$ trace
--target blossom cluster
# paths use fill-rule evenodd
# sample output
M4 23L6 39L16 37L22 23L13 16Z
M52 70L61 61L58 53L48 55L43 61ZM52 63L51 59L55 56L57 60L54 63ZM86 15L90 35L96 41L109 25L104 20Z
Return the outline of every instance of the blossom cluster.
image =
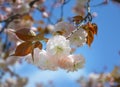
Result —
M27 56L26 60L30 63L34 64L40 68L41 69L47 70L45 69L53 70L57 70L58 68L62 68L69 71L74 71L78 69L83 67L85 60L82 55L78 55L70 54L71 50L70 43L70 41L65 38L66 37L59 35L57 35L49 39L46 45L47 45L46 48L46 50L41 50L37 48L34 51L35 55L34 53L34 59L32 59L32 57Z

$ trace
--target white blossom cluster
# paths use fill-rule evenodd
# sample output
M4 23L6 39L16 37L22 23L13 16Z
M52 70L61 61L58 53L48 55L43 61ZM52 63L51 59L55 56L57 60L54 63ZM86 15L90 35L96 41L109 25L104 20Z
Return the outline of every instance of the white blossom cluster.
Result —
M34 64L40 68L40 69L49 70L57 70L58 68L62 68L67 70L70 71L74 71L78 69L83 67L85 61L82 55L78 55L70 54L71 49L69 40L67 40L64 36L58 35L55 36L49 39L47 43L46 50L40 50L37 48L33 51L35 51L34 54L35 52L34 56L34 60L33 61L32 57L27 57L26 61L27 60L30 63Z

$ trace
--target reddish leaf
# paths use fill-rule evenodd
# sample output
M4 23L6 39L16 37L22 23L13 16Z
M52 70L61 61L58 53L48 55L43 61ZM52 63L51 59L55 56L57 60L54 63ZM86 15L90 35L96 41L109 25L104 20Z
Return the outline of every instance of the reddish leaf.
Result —
M83 20L83 17L79 15L78 16L74 16L73 19L74 22L79 23L80 23L81 20Z
M37 48L42 49L42 43L38 41L36 42L34 47Z
M94 28L95 34L97 34L98 28L96 24L94 23L92 23L92 25Z
M92 42L93 42L94 38L94 34L97 34L97 25L94 23L91 24L89 21L87 24L82 26L83 30L84 28L88 34L87 38L87 42L86 42L90 47Z
M31 30L27 28L25 28L23 29L17 30L15 33L19 39L23 40L24 41L29 41L34 37L36 36L35 32L34 32Z
M34 47L35 46L31 43L33 42L24 42L19 45L17 47L15 51L15 55L14 53L13 56L25 56L32 52L32 51Z
M92 25L89 21L88 24L87 24L89 29L94 33L92 34L97 34L97 26L94 22Z
M92 43L94 39L94 35L92 31L88 31L87 42L86 43L90 46L91 46L91 42Z

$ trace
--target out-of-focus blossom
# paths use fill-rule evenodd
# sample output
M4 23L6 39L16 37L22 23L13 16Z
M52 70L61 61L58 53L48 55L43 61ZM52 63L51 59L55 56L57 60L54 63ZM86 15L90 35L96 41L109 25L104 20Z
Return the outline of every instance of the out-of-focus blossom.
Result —
M13 21L9 23L8 28L16 30L24 28L31 28L33 23L33 22L29 20L20 19L17 19L13 20Z
M7 19L7 16L5 15L0 14L0 21Z
M12 12L12 9L10 7L6 7L5 10L8 14Z
M79 15L84 16L85 14L86 9L85 6L88 1L89 0L77 0L76 3L76 5L73 9L74 12Z
M66 22L65 22L61 21L63 22L59 22L55 25L55 29L54 32L59 32L59 31L63 33L64 36L68 36L75 28L73 25Z
M69 39L70 40L70 44L76 47L77 46L78 47L83 46L86 42L87 32L83 29L81 28L72 34L71 35Z
M23 4L21 5L22 4L19 5L16 7L17 6L13 7L14 13L15 14L23 14L29 12L30 8L28 4Z
M15 56L9 56L6 60L6 64L10 65L14 65L15 63L19 61L20 58Z
M47 26L48 31L52 33L55 29L55 26L50 24L48 25Z
M0 26L0 32L2 28L2 27L1 23Z
M45 18L48 18L49 16L50 15L46 12L42 12L42 16Z
M6 64L4 60L2 59L0 59L0 68L5 68L6 66Z
M92 17L97 17L99 15L95 12L93 12L92 15Z
M70 54L71 49L70 45L69 40L65 40L67 39L63 36L58 35L56 36L55 36L49 39L47 43L46 50L46 51L52 55L57 56L55 57L60 57L65 56Z

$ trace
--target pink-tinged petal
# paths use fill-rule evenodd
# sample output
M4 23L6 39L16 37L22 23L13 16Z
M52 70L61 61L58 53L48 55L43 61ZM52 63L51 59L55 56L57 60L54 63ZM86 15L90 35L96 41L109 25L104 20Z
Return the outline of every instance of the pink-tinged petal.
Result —
M29 56L26 58L27 62L32 63L32 64L37 66L38 67L43 70L57 70L57 65L55 59L54 61L54 57L50 56L45 50L39 50L37 47L34 51L34 61L33 61L31 56Z
M86 43L87 39L86 40L87 34L87 32L83 29L81 28L72 34L71 35L69 39L71 45L75 46L73 47L78 47L82 46Z
M63 32L63 36L68 36L75 28L73 25L66 22L61 21L63 22L59 22L55 25L55 29L54 32L61 31Z
M64 36L58 35L56 36L55 36L49 39L47 43L46 50L46 51L52 55L53 56L60 57L65 56L70 54L71 49L70 45L69 40L66 40L66 38Z

